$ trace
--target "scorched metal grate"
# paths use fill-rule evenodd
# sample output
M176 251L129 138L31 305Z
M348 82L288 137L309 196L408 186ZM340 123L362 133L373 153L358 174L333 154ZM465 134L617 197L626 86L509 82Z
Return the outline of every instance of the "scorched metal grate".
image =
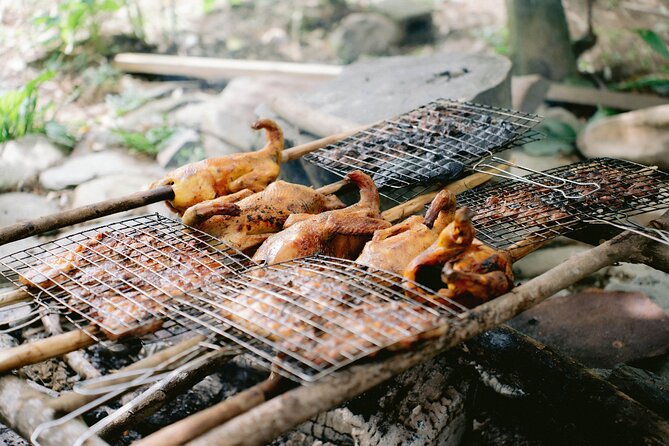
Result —
M458 196L458 203L471 207L476 214L473 220L479 239L487 244L501 249L539 243L585 227L590 223L614 223L626 220L632 216L669 207L669 174L654 168L627 161L608 158L600 158L560 167L538 174L529 175L525 178L536 183L505 180L469 191ZM563 183L555 181L553 185L559 186L559 190L545 187L550 179L546 174L565 179Z
M503 150L538 139L539 135L531 130L541 120L538 116L515 111L477 104L440 99L393 119L386 120L340 141L305 156L307 160L339 176L343 176L351 170L358 169L370 175L385 195L392 199L399 192L387 189L403 189L435 182L442 182L456 179L466 167L473 168L478 162Z
M253 264L249 258L208 234L186 226L178 221L155 214L132 218L81 232L3 257L0 262L3 267L0 273L19 287L26 286L37 302L53 311L72 311L81 319L70 319L79 325L96 324L111 339L155 330L166 316L179 315L178 303L186 290L194 288L212 278L238 273Z

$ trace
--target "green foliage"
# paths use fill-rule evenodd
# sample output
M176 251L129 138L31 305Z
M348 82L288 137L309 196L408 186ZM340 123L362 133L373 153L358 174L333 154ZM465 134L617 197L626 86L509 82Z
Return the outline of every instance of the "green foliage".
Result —
M50 79L54 76L53 72L47 71L30 81L24 86L18 89L7 91L0 95L0 142L5 142L9 140L16 139L30 133L40 132L42 129L39 123L40 114L37 109L38 91L38 87L44 82Z
M143 133L130 131L119 129L114 130L114 133L121 138L124 144L131 152L144 154L154 157L161 150L162 146L174 133L176 129L169 127L164 126L153 128Z
M669 61L669 50L664 42L660 36L655 32L651 30L645 29L637 29L637 32L640 36L655 52L661 56L666 60Z

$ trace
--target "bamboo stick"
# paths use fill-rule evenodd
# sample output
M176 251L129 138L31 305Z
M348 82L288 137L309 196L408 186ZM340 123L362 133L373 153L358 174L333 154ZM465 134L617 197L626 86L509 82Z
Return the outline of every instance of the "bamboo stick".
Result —
M196 335L134 363L119 370L115 373L121 373L139 370L141 369L155 367L164 362L168 359L183 352L205 340L205 336L201 335ZM98 395L85 395L71 391L62 393L60 396L50 401L49 406L60 412L70 412L96 399ZM133 375L121 375L116 378L93 384L87 388L92 389L129 382L137 377Z
M120 53L115 56L113 63L117 69L128 72L176 76L215 80L228 79L241 76L282 76L309 81L323 81L331 79L339 75L343 69L340 65L310 64L285 62L227 59L203 57L164 55L141 53Z
M92 336L98 331L92 327L85 330L76 330L43 339L11 348L0 350L0 373L8 372L14 369L55 357L92 345L96 342Z
M32 300L32 295L25 289L21 288L7 292L0 295L0 308L6 306L16 303L26 301Z
M275 375L217 404L170 425L136 442L133 446L175 446L180 445L245 412L265 402L271 395L275 395L284 381L280 377Z
M63 358L68 365L84 380L97 378L101 376L100 371L91 364L86 357L83 351L77 350L65 354ZM42 323L50 336L54 336L61 335L63 332L60 322L60 314L48 314L42 317Z
M323 411L328 410L364 392L415 365L484 331L495 327L565 288L597 271L618 261L633 261L647 254L650 242L643 237L624 232L613 239L582 253L576 255L540 276L531 280L500 297L470 310L467 318L455 319L443 326L435 334L439 336L434 340L413 351L395 355L383 361L357 365L335 373L310 386L302 386L287 392L227 422L188 444L192 446L237 445L253 446L266 444L280 434ZM669 428L665 422L659 435L669 436ZM669 219L669 212L662 219ZM648 444L663 444L654 441Z

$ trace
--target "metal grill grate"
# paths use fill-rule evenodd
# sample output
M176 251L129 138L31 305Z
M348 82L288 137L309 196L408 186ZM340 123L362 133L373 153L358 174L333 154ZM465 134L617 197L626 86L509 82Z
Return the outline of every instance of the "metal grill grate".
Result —
M245 348L255 360L266 366L273 365L276 372L303 382L312 382L355 361L374 354L385 348L418 340L422 334L439 326L446 320L462 313L466 309L453 301L436 301L429 290L422 288L410 292L403 288L404 278L391 273L362 266L351 261L323 256L314 256L248 270L237 276L224 278L190 293L199 313L198 324Z
M28 288L38 302L52 311L71 311L76 314L70 320L78 325L96 324L111 338L153 330L163 318L179 314L177 306L183 292L200 285L211 278L233 274L246 269L253 264L246 256L206 233L190 228L177 221L156 214L148 216L137 217L78 233L3 257L0 262L3 267L0 273L18 286L29 284Z
M596 220L617 222L621 215L628 217L669 207L669 175L655 168L617 159L600 158L551 169L545 172L558 177L584 183L596 183L601 187L594 191L586 186L573 183L560 184L561 191L521 182L507 180L468 191L458 196L458 202L475 210L474 224L477 230L477 237L487 244L501 249L543 242L575 230L584 228L589 222ZM546 183L546 175L540 174L525 177ZM569 196L580 196L580 199L568 199L562 192Z
M351 170L358 169L370 175L382 192L392 199L397 192L387 189L403 189L423 184L453 180L459 176L465 167L472 167L482 159L506 149L538 139L539 135L531 130L540 120L539 116L488 106L442 99L423 106L394 119L384 121L334 144L307 155L305 159L339 176L343 176Z

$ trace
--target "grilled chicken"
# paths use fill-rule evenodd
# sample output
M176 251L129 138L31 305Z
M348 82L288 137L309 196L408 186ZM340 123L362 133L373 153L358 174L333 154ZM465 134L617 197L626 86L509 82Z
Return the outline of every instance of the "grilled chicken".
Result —
M321 254L350 259L356 258L375 230L387 228L390 224L382 218L379 208L379 195L376 187L369 176L359 171L353 171L346 176L344 180L355 183L360 190L360 202L346 208L324 212L318 215L304 214L293 214L287 220L282 231L269 237L259 248L254 256L253 260L270 264L315 254Z
M245 189L234 194L199 203L189 208L184 214L182 220L186 224L192 226L219 238L241 251L260 245L269 235L280 231L290 214L316 214L326 211L343 208L344 204L334 195L327 195L320 193L309 187L277 180L261 192L253 194L250 190Z
M366 244L361 254L355 262L402 275L410 261L424 251L433 243L444 228L453 220L455 211L455 195L447 190L442 190L436 195L426 213L425 217L419 216L412 216L403 222L375 232L371 241Z
M511 289L513 285L512 263L509 255L485 245L474 237L475 231L471 221L472 213L467 207L458 210L453 221L440 233L438 240L410 263L403 276L409 280L405 285L408 289L415 289L417 283L438 291L436 298L442 298L445 302L454 301L468 307L473 307L500 295Z
M454 300L469 308L474 307L509 291L513 286L512 262L508 253L496 250L475 239L468 249L451 261L446 262L442 270L441 278L446 287L439 290L439 296Z
M267 119L261 119L252 124L252 128L258 130L263 128L266 132L267 145L257 152L240 153L218 158L209 159L187 165L173 171L159 181L151 185L151 187L170 185L174 192L174 199L166 203L170 208L181 215L191 206L201 202L247 189L253 192L259 192L278 177L280 171L281 155L284 143L283 133L274 121Z

